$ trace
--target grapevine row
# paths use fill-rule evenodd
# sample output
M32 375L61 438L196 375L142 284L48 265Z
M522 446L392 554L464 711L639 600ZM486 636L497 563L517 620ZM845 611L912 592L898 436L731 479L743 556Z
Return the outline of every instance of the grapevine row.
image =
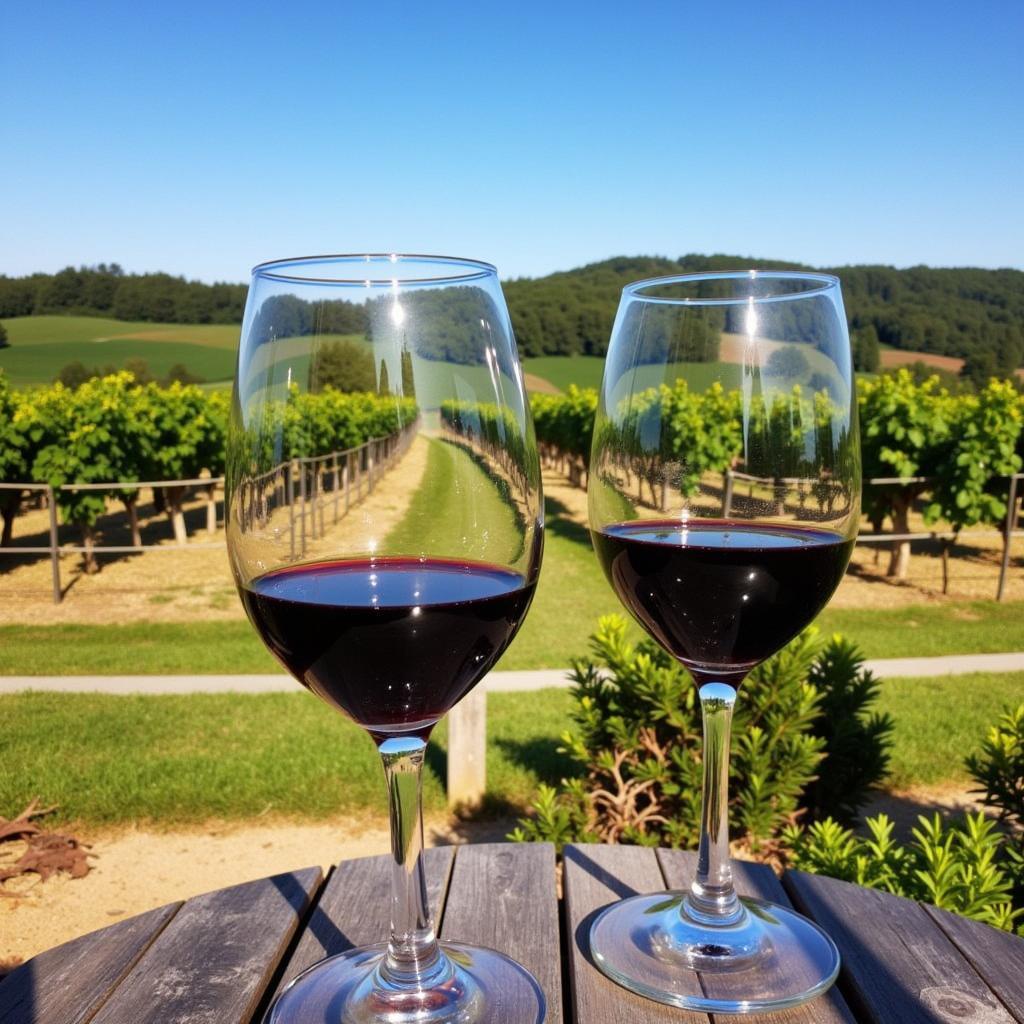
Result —
M901 478L909 481L863 488L864 517L878 530L890 519L896 534L910 533L909 514L916 500L928 492L922 511L927 525L946 521L954 532L978 524L1000 525L1006 518L1005 477L1019 472L1024 461L1024 398L1006 381L993 380L977 394L951 394L933 377L919 384L907 370L858 382L863 478ZM736 467L743 446L738 424L739 394L715 385L703 392L690 391L683 380L632 396L628 417L618 420L619 447L632 454L641 500L647 487L651 504L664 503L659 461L678 460L683 467L680 488L692 495L705 472ZM796 387L790 395L775 395L770 404L756 403L751 414L764 422L748 431L751 438L764 438L776 467L780 450L786 455L785 475L798 477L806 474L805 438L811 433L820 451L834 451L837 461L854 457L842 438L833 436L839 422L826 391L807 393ZM565 395L536 394L530 400L543 462L560 467L573 483L584 486L597 406L597 392L571 387ZM653 423L668 421L672 429L660 432L662 450L653 453L642 443L648 418ZM905 575L910 545L894 544L890 575ZM769 473L755 445L746 452L743 471L756 475Z
M129 372L92 379L73 391L58 383L44 390L12 391L0 370L0 483L42 483L56 486L114 481L175 480L223 476L229 402L225 392L205 392L193 385L139 385ZM267 466L286 459L317 456L359 445L372 438L388 436L417 415L414 401L388 395L344 394L329 388L318 394L292 392L281 403L267 405L263 420L249 428L260 432ZM58 490L54 493L62 519L81 528L86 545L91 548L94 524L105 511L108 493L124 503L132 525L133 543L139 544L136 506L139 489L128 487L116 492ZM0 495L4 524L1 543L8 546L22 497L20 490L3 490ZM161 497L177 533L181 522L185 487L164 487Z

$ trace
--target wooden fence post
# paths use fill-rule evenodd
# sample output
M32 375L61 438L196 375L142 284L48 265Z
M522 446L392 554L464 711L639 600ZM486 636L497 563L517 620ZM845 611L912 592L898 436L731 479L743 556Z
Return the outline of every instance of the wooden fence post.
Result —
M334 510L334 516L333 520L335 525L337 525L339 508L339 478L338 459L337 452L334 452L332 458L332 486Z
M487 706L485 685L479 684L448 713L447 798L449 808L473 809L480 806L486 789L486 728Z
M300 506L300 543L301 555L305 556L307 546L306 529L307 531L306 518L306 477L305 466L301 457L297 462L299 470Z
M53 595L55 605L62 602L62 594L60 576L59 553L55 498L52 486L47 485L45 492L47 503L49 519L50 552L52 571Z
M1017 485L1020 474L1015 474L1011 476L1004 537L1004 545L997 591L996 600L1001 601L1004 593L1006 576L1008 570L1010 558L1010 552L1013 531L1016 525L1017 515Z
M290 552L290 556L293 560L296 555L295 522L294 468L295 464L292 460L288 465L287 480L287 501L289 512Z

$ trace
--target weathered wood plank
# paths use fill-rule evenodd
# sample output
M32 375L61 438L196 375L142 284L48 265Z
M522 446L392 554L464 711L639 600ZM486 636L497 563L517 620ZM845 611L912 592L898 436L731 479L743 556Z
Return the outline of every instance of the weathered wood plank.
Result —
M708 1024L708 1016L658 1004L629 992L606 977L592 962L589 945L589 931L597 911L611 903L629 896L662 890L665 884L654 849L597 845L570 845L564 851L563 882L572 998L575 1020L581 1024L700 1024Z
M827 930L841 950L844 991L858 1017L879 1024L929 1024L968 1021L978 1024L1012 1024L1013 1019L985 983L924 909L913 901L833 879L791 871L783 879L795 905Z
M91 1019L98 1008L125 976L182 905L173 903L88 934L38 955L12 972L0 985L0 1024L83 1024Z
M248 1024L283 954L323 877L320 868L310 868L212 892L188 901L150 947L94 1018L96 1024Z
M834 987L806 1006L777 1013L759 1014L757 1019L765 1024L855 1024L855 1020L839 991ZM734 884L739 895L774 902L790 908L791 902L778 878L768 866L740 861L732 861ZM696 870L697 856L692 852L659 849L657 854L666 882L671 889L689 890ZM713 979L706 974L702 975L703 988L709 997L731 998L750 997L758 993L751 991L749 973L739 972ZM770 989L773 977L761 972L755 980L765 990ZM799 964L786 965L788 976L799 969Z
M360 946L376 944L387 940L390 921L390 892L393 859L386 855L343 861L335 869L307 921L276 987L278 993L299 973L320 960ZM435 919L442 910L455 847L428 848L424 853L428 896Z
M559 931L559 913L555 883L555 851L551 844L494 843L459 847L448 895L441 934L444 939L492 948L510 956L534 975L544 992L547 1005L546 1024L562 1024L561 954Z
M971 920L926 904L925 910L981 976L1016 1020L1024 1022L1024 938L997 929L978 921Z

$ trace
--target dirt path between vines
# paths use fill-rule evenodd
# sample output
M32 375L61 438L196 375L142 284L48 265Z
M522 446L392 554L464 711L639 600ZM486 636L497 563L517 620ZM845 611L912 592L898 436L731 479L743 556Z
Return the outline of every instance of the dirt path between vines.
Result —
M139 554L101 556L101 571L92 575L83 574L79 555L68 555L61 558L61 576L66 596L60 605L53 604L50 557L29 559L0 558L0 624L33 624L219 621L245 619L227 561L222 525L213 535L205 533L206 502L196 501L185 507L189 536L194 546L176 547L166 517L157 514L150 503L140 507L140 519L146 544L156 541L159 549ZM339 543L367 527L371 513L375 532L382 536L401 520L407 509L409 495L416 491L425 471L429 444L419 436L402 458L377 481L374 488L333 525L333 496L324 494L324 521L330 541ZM35 509L19 517L15 527L15 545L48 544L48 512ZM102 524L105 545L130 544L122 507L113 503ZM61 529L61 543L81 543L70 530ZM318 541L309 541L308 554L315 555ZM222 495L218 495L218 517L223 516Z

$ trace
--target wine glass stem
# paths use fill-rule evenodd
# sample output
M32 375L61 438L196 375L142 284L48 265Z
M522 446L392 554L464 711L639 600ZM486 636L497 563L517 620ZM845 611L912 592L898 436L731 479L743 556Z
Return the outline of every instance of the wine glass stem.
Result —
M449 966L438 945L429 911L422 853L423 841L421 778L426 742L416 735L390 737L378 744L388 787L392 856L391 928L387 951L379 969L383 982L398 987L431 987L437 974L444 974Z
M681 912L691 919L710 926L735 924L745 914L733 887L729 852L728 789L730 739L732 717L737 691L725 682L708 682L699 688L703 722L703 801L697 873Z

